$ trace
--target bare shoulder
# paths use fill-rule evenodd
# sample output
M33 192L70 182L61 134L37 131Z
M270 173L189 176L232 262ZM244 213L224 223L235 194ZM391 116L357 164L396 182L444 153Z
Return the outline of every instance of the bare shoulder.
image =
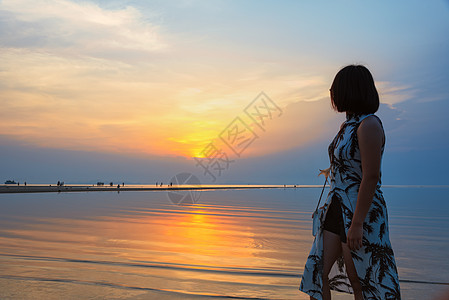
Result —
M380 140L384 141L384 132L383 127L378 117L377 117L373 115L373 116L366 117L361 123L357 131L359 138L380 139Z

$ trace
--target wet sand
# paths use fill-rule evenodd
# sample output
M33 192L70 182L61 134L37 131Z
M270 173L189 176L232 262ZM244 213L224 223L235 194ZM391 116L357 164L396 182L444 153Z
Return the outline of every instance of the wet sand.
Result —
M0 194L0 299L182 299L292 299L305 300L310 298L298 290L300 279L313 239L311 232L311 216L322 188L262 188L253 185L245 189L230 185L201 191L193 203L178 205L170 197L166 187L147 186L153 190L147 192L21 193ZM449 246L449 204L447 200L448 188L385 188L384 193L389 209L389 231L398 267L402 298L411 300L433 299L449 286L449 262L446 257ZM333 292L334 300L354 299L351 295ZM106 185L100 188L110 192L116 189ZM128 184L125 188L146 187ZM186 190L179 195L190 194ZM72 184L73 188L84 186ZM27 188L36 188L28 183Z

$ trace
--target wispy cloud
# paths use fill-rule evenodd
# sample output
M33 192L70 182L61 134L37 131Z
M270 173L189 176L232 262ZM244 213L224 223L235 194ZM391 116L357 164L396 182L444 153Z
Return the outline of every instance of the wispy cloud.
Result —
M4 20L8 30L7 39L3 41L3 46L47 47L60 50L72 50L76 54L85 54L94 55L100 53L128 50L149 52L147 51L159 51L167 46L158 32L158 26L147 21L138 10L130 6L116 10L110 10L104 9L93 3L87 2L75 2L64 0L5 0L0 3L0 12L8 17Z
M409 85L401 84L396 84L393 82L381 81L376 83L377 87L379 91L380 97L381 102L394 106L396 104L412 99L415 95L416 89Z
M326 50L338 56L325 59L308 48L322 40L319 49L326 49L329 42L314 29L310 31L310 38L299 36L295 28L307 28L300 17L286 15L287 23L259 23L260 15L246 6L240 6L233 2L222 2L217 6L210 3L193 1L115 6L114 9L86 1L52 0L5 0L0 2L0 96L2 108L0 112L0 133L37 145L83 150L120 151L137 151L155 154L171 154L192 156L218 135L260 91L266 92L285 112L258 142L257 147L248 151L248 155L261 155L303 146L332 135L337 118L330 108L328 89L334 75L343 60L353 60L352 54L340 54L335 50ZM389 78L382 78L378 85L383 102L393 106L414 97L413 83L394 82ZM157 6L161 10L154 15L148 12ZM367 49L368 61L376 57ZM264 13L271 16L271 10L265 9ZM237 22L229 21L236 15Z

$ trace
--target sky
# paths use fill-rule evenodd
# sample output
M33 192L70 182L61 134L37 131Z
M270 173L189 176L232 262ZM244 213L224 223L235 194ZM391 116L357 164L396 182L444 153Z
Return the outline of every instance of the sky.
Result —
M169 182L177 173L190 172L206 184L319 184L318 170L328 167L327 146L346 117L331 110L329 88L335 74L346 65L356 63L365 65L371 70L381 97L380 117L384 125L387 141L382 167L384 184L448 184L449 121L446 115L449 111L449 1L378 1L371 3L356 1L220 1L216 0L140 1L0 0L0 181L10 179L32 183L50 183L60 180L69 183L94 183L98 181L140 183ZM250 115L257 108L265 117ZM231 134L243 130L240 136Z

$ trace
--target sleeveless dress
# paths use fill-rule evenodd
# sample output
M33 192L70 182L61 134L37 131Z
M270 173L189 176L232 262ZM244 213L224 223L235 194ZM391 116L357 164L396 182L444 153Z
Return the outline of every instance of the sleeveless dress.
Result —
M309 295L319 300L322 300L323 241L323 225L331 203L337 204L339 208L332 210L340 212L343 222L341 238L343 242L351 223L356 204L358 192L362 177L361 158L358 143L357 130L364 119L373 114L357 115L348 114L345 121L342 125L340 131L329 146L329 154L331 163L330 182L330 191L327 197L324 211L320 217L321 221L321 227L316 236L305 266L299 289ZM363 295L365 300L372 299L400 299L400 289L396 265L393 252L389 238L387 209L381 189L381 182L379 179L372 203L363 225L363 247L356 251L351 251L354 264L362 287ZM345 270L343 256L336 260L329 274L329 283L331 290L353 293L350 283ZM382 155L384 148L382 144Z

